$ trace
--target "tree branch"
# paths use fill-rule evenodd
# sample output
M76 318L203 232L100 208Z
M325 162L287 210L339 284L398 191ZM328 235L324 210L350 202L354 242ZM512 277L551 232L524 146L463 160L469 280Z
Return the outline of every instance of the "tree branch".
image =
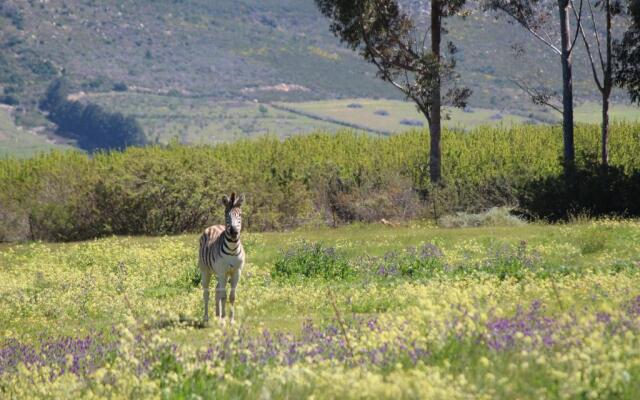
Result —
M516 84L519 88L527 93L532 99L534 103L545 105L553 109L563 115L562 109L555 105L549 102L547 95L541 93L534 89L530 88L516 80L511 81Z
M590 46L586 37L582 24L578 24L577 30L581 35L587 51L588 56L595 82L599 90L602 92L604 89L598 76L595 64L591 51ZM594 27L595 29L595 22L596 21L592 20ZM575 9L572 8L574 12L574 16L576 14ZM573 1L571 0L571 4ZM593 18L593 13L592 16Z
M582 9L584 0L580 0L580 5L579 14L576 14L575 8L573 4L573 0L569 0L570 5L573 12L577 19L577 27L575 35L569 50L569 54L572 54L575 44L582 26L581 21L582 13ZM591 0L586 0L589 1Z
M605 69L605 65L603 56L601 50L601 46L598 32L596 28L595 15L594 17L593 9L591 5L590 1L588 1L589 8L592 21L593 25L593 27L596 39L597 47L598 52L602 70L604 71Z
M537 32L526 22L518 18L506 9L502 7L496 7L503 11L507 15L513 19L517 22L524 28L528 31L536 38L546 45L559 55L563 53L558 48L549 41L544 38Z

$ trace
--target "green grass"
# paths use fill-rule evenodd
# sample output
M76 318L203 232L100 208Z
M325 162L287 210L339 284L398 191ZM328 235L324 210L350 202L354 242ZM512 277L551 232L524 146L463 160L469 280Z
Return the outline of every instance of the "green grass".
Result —
M369 128L391 132L401 132L415 128L399 123L404 119L420 121L427 127L427 121L411 101L361 99L349 99L290 103L282 103L287 107L298 110L324 118L329 118ZM447 109L450 119L444 121L444 125L449 128L469 129L482 125L508 125L527 123L538 123L552 121L560 122L559 117L551 112L543 113L536 111L525 116L514 111L472 107L465 112L459 109ZM600 105L596 103L590 102L576 107L575 112L575 122L597 124L601 122ZM636 106L616 104L611 107L610 114L610 120L634 122L640 120L640 112ZM377 115L375 111L386 111L389 115ZM359 108L347 107L356 104Z
M576 107L574 111L574 117L576 121L584 123L601 124L602 120L601 104L594 102L587 102ZM609 116L610 120L634 122L640 120L640 110L637 106L620 104L613 104L609 111Z
M322 243L326 246L333 247L350 259L368 256L378 257L390 252L432 243L438 246L453 264L465 259L471 262L483 260L504 246L515 248L524 241L529 249L539 252L545 261L553 265L567 265L577 269L599 268L607 269L613 260L624 263L638 261L638 247L640 232L636 224L606 224L602 227L591 223L568 225L552 225L532 224L516 227L490 227L455 229L436 228L427 223L406 225L394 228L383 225L368 225L354 224L337 229L331 228L304 229L288 232L246 233L243 239L247 250L249 263L244 271L243 286L262 292L275 263L284 252L302 241ZM199 297L185 276L195 269L195 248L198 239L196 235L184 235L166 238L142 237L116 237L72 244L32 244L0 245L0 277L5 284L2 288L6 296L13 290L24 290L35 282L48 282L55 291L64 289L63 278L51 274L57 270L68 276L113 272L118 262L133 263L129 272L140 286L135 287L136 296L149 305L156 301L194 300ZM255 310L244 314L243 321L253 329L263 326L274 329L283 324L280 315L299 315L283 325L295 327L305 318L316 313L327 315L331 312L326 306L300 304L298 308L277 296L268 301L256 298ZM68 334L78 329L115 323L121 318L105 310L96 310L95 321L77 321L66 324L54 323L58 316L54 315L42 322L49 334ZM16 333L23 329L29 331L36 327L21 326L9 318L4 318L0 324L0 331L10 330ZM189 308L181 310L191 318L198 318L200 305L195 301ZM45 257L42 261L43 265L49 265L51 272L40 268L38 257ZM150 268L155 269L147 282L143 273ZM75 288L83 282L68 282ZM36 316L43 310L33 309ZM163 272L163 266L171 268ZM96 253L101 248L105 253Z
M634 398L640 366L635 308L640 248L639 222L602 220L556 225L497 226L446 230L424 223L393 228L383 225L359 225L275 233L243 233L248 258L238 292L236 323L202 325L201 290L193 285L197 235L166 237L118 237L68 244L29 243L0 246L0 337L0 348L9 350L0 357L1 393L13 397L46 398L113 397L162 398L254 398L264 394L277 398L432 398L558 398L565 397ZM360 268L371 267L344 281L310 278L302 280L272 279L271 272L286 250L299 246L302 240L323 243ZM377 273L378 264L393 267L394 257L372 258L428 243L440 250L436 263L444 268L430 277L424 275L391 277ZM46 367L21 368L6 363L26 351L47 352ZM93 345L79 350L68 343L89 334ZM551 275L535 275L529 270L541 265L557 271ZM71 373L75 361L88 370ZM291 354L303 354L290 364L284 360Z
M188 144L212 144L231 141L269 134L282 138L308 133L320 130L333 131L343 128L341 125L317 120L276 109L267 104L262 104L246 101L227 102L210 100L202 98L186 98L128 92L90 95L89 99L114 111L118 111L135 116L141 124L149 140L165 144L173 140Z
M404 119L423 122L425 129L428 125L424 116L418 111L413 103L407 101L363 99L350 99L289 103L282 103L287 107L321 117L333 119L373 129L391 132L400 132L415 129L415 126L410 126L399 123ZM452 128L459 128L466 129L475 127L479 125L498 124L503 124L507 125L526 122L525 118L512 114L484 108L472 108L469 113L458 109L448 110L452 119L445 121L445 126ZM377 115L375 111L385 111L389 115ZM348 107L348 105L358 105L358 108Z
M46 137L42 135L15 125L14 119L8 107L0 106L0 159L7 156L18 157L27 157L39 152L48 151L54 149L62 149L69 148L69 146L56 144Z
M395 100L377 100L365 98L295 102L260 103L248 101L221 101L205 98L190 98L131 92L116 93L115 92L90 94L87 98L113 111L118 111L136 116L150 140L165 144L173 140L190 144L212 144L237 140L267 134L283 138L320 130L334 132L347 127L391 134L409 131L417 127L400 123L405 120L422 122L424 130L428 127L427 121L411 102ZM559 117L551 112L533 111L528 114L505 110L472 107L465 111L454 109L447 110L450 119L444 121L444 125L451 129L472 129L483 125L509 127L517 124L559 122ZM576 108L576 121L596 124L600 122L599 104L595 103L586 103ZM640 118L636 107L624 105L614 105L611 110L611 120L634 122ZM387 115L375 114L383 110ZM348 107L355 104L360 107Z

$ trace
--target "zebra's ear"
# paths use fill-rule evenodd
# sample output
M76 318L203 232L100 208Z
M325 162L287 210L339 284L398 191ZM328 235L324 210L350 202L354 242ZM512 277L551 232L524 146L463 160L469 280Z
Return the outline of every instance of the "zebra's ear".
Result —
M222 198L222 204L227 208L229 208L230 203L229 199L227 195L224 195Z
M240 207L244 201L245 199L245 198L244 194L240 194L236 199L234 205L234 207Z

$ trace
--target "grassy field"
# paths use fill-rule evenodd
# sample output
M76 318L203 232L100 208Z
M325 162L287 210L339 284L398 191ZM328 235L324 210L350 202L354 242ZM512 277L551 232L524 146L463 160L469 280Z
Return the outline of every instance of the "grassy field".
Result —
M54 149L64 149L66 146L53 143L44 136L16 126L13 118L8 107L0 106L0 158L7 156L26 157L38 152Z
M187 144L213 144L238 140L268 134L283 138L319 131L335 132L346 128L364 132L393 134L415 129L427 129L427 121L410 102L394 100L350 99L286 103L261 103L249 101L222 101L205 98L195 98L131 92L91 93L88 98L112 111L119 111L137 118L151 142L166 144L174 140ZM516 124L551 122L560 120L551 112L536 111L521 115L512 111L477 108L471 108L464 111L457 109L450 110L450 119L443 123L450 129L471 129L484 125L510 126ZM17 127L8 109L2 108L0 114L0 156L9 155L22 157L64 146L54 143L45 136ZM586 103L576 108L576 122L600 123L600 112L598 103ZM636 106L614 105L611 111L611 120L632 122L640 120L640 112Z
M576 107L574 116L577 121L587 123L601 124L602 119L601 114L601 104L592 102L588 102ZM628 121L632 122L640 120L640 108L628 105L614 105L610 110L609 118L612 120L624 121Z
M400 132L415 128L415 126L407 125L406 121L413 121L427 128L427 121L411 102L391 100L355 99L305 102L293 103L283 103L287 107L324 118L329 118L369 128L393 132ZM450 128L469 129L482 125L537 123L552 121L560 121L559 117L553 113L542 110L531 112L525 116L512 111L508 111L482 108L471 108L467 110L453 109L449 110L450 119L445 121L444 125ZM596 103L586 103L576 107L575 114L576 122L599 124L601 120L600 104ZM640 121L640 110L636 107L625 105L616 105L611 108L610 115L611 120Z
M381 132L392 134L418 128L427 128L427 122L411 102L393 100L351 99L282 103L258 103L246 101L223 102L202 98L188 98L129 92L125 93L113 93L91 94L89 99L111 110L135 115L151 140L166 143L175 138L184 143L221 143L266 134L273 134L282 138L319 130L336 131L347 127L375 133ZM521 115L513 111L481 108L470 108L466 110L449 109L450 119L445 121L445 126L456 129L470 129L483 125L507 125L559 121L558 117L551 112L540 110ZM576 108L576 122L599 123L600 113L598 103L587 103ZM616 105L611 109L611 120L636 121L640 119L640 111L632 106Z
M375 129L391 132L400 132L422 126L427 127L427 121L411 102L392 100L354 99L337 100L291 103L283 104L288 107L321 117L334 119ZM524 123L527 119L523 117L508 113L502 113L498 110L479 108L472 108L467 112L457 109L453 109L449 111L451 119L444 122L446 127L467 129L482 125ZM412 121L416 125L410 125Z
M91 94L91 100L111 110L123 112L135 116L141 124L150 140L165 143L177 138L181 143L195 144L227 142L259 135L271 134L284 138L297 134L303 134L319 130L334 131L343 127L337 124L321 121L275 109L268 105L245 101L229 102L214 101L201 98L186 98L136 93Z
M69 244L30 243L0 246L0 394L9 398L151 397L156 398L300 398L312 396L319 398L634 398L640 388L640 291L638 287L640 224L636 221L601 221L556 225L444 229L422 224L394 228L382 225L360 225L279 233L243 234L248 260L238 293L236 322L201 324L202 301L195 271L197 235L155 238L119 237ZM285 265L306 268L321 259L321 267L345 268L344 280L281 274ZM304 243L323 242L317 252Z

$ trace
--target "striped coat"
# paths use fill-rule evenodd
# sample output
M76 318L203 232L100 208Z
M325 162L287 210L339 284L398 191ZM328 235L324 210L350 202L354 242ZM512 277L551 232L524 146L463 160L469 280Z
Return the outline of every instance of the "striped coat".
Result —
M200 264L208 268L218 277L231 274L238 268L243 266L245 254L240 239L233 240L226 231L225 225L215 225L205 229L200 239L200 245L199 258Z
M200 238L198 259L202 280L204 307L204 321L208 320L209 287L211 276L215 275L217 279L215 303L216 307L216 316L224 318L227 295L226 286L228 281L231 285L229 300L231 305L230 316L233 320L236 290L241 274L245 259L245 253L240 239L241 225L241 212L240 207L244 199L243 195L236 197L234 192L230 198L226 196L222 197L225 208L225 225L215 225L206 229Z

